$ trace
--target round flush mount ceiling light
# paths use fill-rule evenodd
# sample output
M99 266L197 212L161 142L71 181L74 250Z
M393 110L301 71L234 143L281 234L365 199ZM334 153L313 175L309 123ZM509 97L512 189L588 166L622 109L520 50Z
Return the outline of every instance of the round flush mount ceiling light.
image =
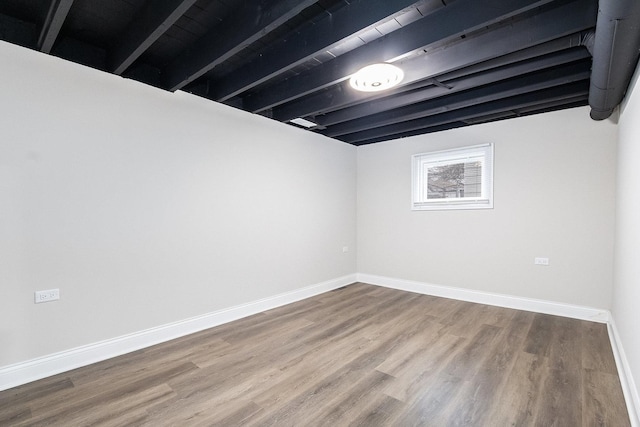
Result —
M380 63L367 66L361 69L350 77L350 86L359 91L369 92L373 92L385 90L395 86L402 81L404 74L401 69L393 65L386 63Z

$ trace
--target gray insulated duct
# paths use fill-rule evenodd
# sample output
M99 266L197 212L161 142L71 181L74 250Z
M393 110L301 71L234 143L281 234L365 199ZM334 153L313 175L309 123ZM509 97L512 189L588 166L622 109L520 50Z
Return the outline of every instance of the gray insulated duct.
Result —
M624 96L638 61L640 49L640 0L600 0L593 51L593 63L589 94L589 104L591 108L591 118L595 120L602 120L608 118L620 103Z

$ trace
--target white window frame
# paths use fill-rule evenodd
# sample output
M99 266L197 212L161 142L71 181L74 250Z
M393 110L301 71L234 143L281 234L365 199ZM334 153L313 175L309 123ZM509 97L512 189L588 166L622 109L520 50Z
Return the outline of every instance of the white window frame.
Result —
M493 176L494 150L493 143L484 144L441 151L416 154L412 156L412 210L441 210L464 209L493 209ZM427 191L426 169L435 166L441 166L463 162L469 160L474 161L478 160L482 162L481 197L446 198L438 199L427 199Z

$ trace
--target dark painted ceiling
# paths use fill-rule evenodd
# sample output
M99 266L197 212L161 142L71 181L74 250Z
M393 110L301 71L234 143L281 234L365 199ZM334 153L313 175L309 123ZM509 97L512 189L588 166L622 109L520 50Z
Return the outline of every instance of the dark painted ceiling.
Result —
M0 5L0 39L168 90L181 90L281 121L302 117L319 124L312 131L358 145L587 104L592 63L589 47L593 42L598 7L597 0L404 0L73 0L1 0ZM358 93L348 85L348 76L367 64L386 61L402 67L406 76L400 86L382 94Z

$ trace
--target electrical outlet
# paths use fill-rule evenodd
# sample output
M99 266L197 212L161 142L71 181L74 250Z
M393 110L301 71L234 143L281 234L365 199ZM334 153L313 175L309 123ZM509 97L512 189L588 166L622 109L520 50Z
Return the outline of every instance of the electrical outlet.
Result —
M343 246L342 251L344 252L342 253L347 253L349 251L349 247L347 246Z
M536 257L534 260L534 264L537 265L549 266L549 258L543 257Z
M41 303L52 301L60 299L59 289L49 289L51 290L37 291L34 294L34 299L36 304Z

